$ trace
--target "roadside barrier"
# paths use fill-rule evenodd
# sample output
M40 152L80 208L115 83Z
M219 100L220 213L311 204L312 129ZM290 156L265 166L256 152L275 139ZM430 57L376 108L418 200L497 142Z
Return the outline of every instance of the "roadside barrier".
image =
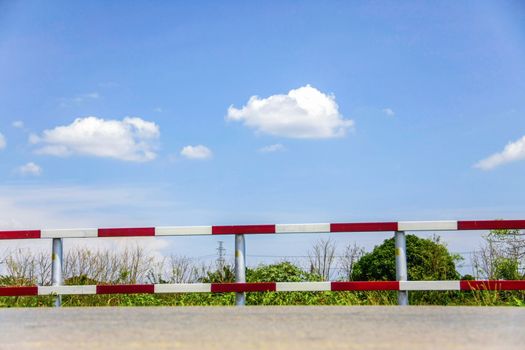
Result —
M146 293L150 294L169 293L217 293L236 292L236 305L241 306L245 304L245 292L335 291L398 291L398 305L408 305L408 291L451 290L459 291L484 290L525 290L525 281L489 280L425 281L408 281L406 255L406 231L435 231L525 229L525 220L499 220L459 221L449 220L447 221L409 221L387 222L344 223L288 224L213 226L180 226L125 228L23 230L0 231L0 239L52 239L52 286L8 286L0 287L0 296L19 296L56 295L55 306L61 306L61 295L120 294ZM235 234L235 283L146 284L122 285L63 285L62 268L63 256L62 247L64 238L125 237L209 235L230 235ZM311 282L270 282L246 283L245 273L246 269L245 258L245 234L335 233L354 232L384 232L393 230L395 239L396 281Z
M525 281L493 280L451 280L449 281L363 281L341 282L267 282L245 283L192 283L170 284L145 284L123 285L72 285L50 286L22 286L0 287L0 296L25 296L48 295L84 295L107 294L156 294L179 293L221 293L234 292L238 293L253 292L309 292L332 291L462 291L485 290L525 290Z

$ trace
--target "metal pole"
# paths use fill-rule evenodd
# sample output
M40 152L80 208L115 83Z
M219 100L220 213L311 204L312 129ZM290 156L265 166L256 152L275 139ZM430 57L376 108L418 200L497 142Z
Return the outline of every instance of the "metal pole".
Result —
M242 283L246 282L246 274L245 251L245 238L243 234L235 235L235 282L240 282ZM245 292L241 293L236 293L236 306L245 306Z
M406 246L406 239L404 231L395 231L395 251L396 273L396 277L397 281L407 281L408 279L407 267ZM408 291L403 291L399 290L398 293L398 304L402 306L408 305Z
M57 286L62 285L63 281L62 271L63 255L63 245L62 238L53 238L52 243L52 285ZM56 295L55 300L54 307L61 307L61 295Z

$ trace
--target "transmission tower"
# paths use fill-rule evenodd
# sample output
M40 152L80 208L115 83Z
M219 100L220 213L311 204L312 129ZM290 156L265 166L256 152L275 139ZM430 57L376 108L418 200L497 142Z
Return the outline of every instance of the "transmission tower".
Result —
M218 243L219 245L217 249L218 256L217 259L217 267L219 271L223 271L225 264L225 253L226 249L223 246L223 241L219 241Z

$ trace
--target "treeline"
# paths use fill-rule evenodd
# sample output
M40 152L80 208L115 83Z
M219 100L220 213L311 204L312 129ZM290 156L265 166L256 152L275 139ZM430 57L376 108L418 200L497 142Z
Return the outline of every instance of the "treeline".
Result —
M234 274L232 264L206 265L187 257L173 255L159 260L139 246L118 252L105 250L94 251L84 248L71 249L65 254L63 267L64 285L157 283L234 282ZM348 245L338 252L335 243L329 239L316 242L308 252L308 266L300 266L296 263L285 261L246 269L247 282L292 282L338 280L395 280L395 248L393 239L388 239L368 253L356 245ZM492 231L484 236L485 244L472 256L473 273L477 279L524 279L523 269L525 260L525 236L518 230ZM407 235L407 259L409 280L436 280L473 279L472 275L460 276L457 268L462 256L451 254L437 235L427 240L413 235ZM247 305L385 305L397 303L396 292L325 292L247 293ZM149 305L234 305L234 294L189 293L187 294L63 296L63 306ZM1 265L0 285L50 285L51 263L48 252L33 253L27 250L15 250L4 254ZM475 291L471 292L443 291L409 292L410 304L441 305L525 305L525 293L504 291ZM34 297L0 297L0 306L6 307L23 306L52 306L53 296Z

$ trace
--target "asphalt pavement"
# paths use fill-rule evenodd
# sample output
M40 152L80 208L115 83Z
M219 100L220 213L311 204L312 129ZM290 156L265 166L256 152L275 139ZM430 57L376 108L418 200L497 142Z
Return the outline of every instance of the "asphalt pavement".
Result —
M0 350L44 349L48 350L75 349L282 349L519 349L525 349L525 308L509 307L431 307L413 306L409 307L385 306L271 307L146 307L52 308L0 309Z

